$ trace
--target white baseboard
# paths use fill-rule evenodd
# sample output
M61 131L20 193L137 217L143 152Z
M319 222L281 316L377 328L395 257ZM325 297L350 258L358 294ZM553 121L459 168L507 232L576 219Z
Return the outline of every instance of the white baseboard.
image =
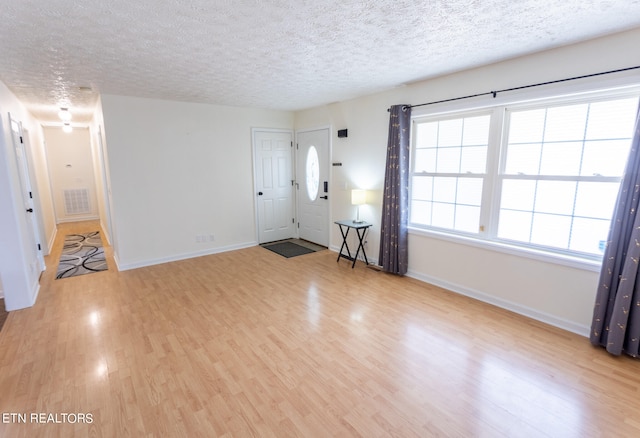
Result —
M590 336L590 327L579 324L523 305L499 298L483 292L456 284L434 277L417 272L409 270L407 276L442 288L452 292L472 298L513 312L567 331L586 337ZM330 246L331 251L338 252L340 248L339 246ZM377 265L378 261L368 257L369 263Z
M407 276L442 288L452 292L472 298L516 313L553 326L588 338L591 331L589 327L525 306L487 294L483 292L410 270ZM122 271L192 258L246 248L258 245L256 241L242 244L213 248L206 250L167 257L123 264L119 261L116 254L114 257L118 270ZM340 247L331 245L328 250L338 253ZM368 258L369 264L377 265L377 259Z
M211 248L195 252L181 254L158 258L126 263L121 263L116 254L114 254L114 258L118 271L123 271L161 264L171 262L220 253L257 246L259 244L255 241L234 245Z
M39 295L40 287L39 278L34 284L31 296L31 303L29 307L33 306L36 303L38 295Z
M104 224L102 220L100 220L100 225L102 229L103 233L102 234L105 238L107 242L110 246L112 245L110 236L105 224Z
M553 326L585 337L589 337L590 331L590 327L579 324L526 306L496 297L480 291L469 288L430 276L413 271L408 271L407 276L442 288L455 293L462 295L496 306L530 318Z
M89 216L75 216L72 218L57 218L57 223L62 223L77 222L81 221L98 220L100 219L99 216L91 215Z
M50 237L48 244L47 242L48 248L48 254L50 254L52 252L55 240L57 236L57 227L55 227L53 232L51 238Z
M122 271L125 269L121 269L122 264L120 262L118 256L114 251L113 257L115 262L117 271Z
M31 286L31 290L29 296L26 301L26 303L24 299L20 300L23 302L16 307L7 306L7 302L5 300L5 311L13 311L31 307L35 304L40 290L40 285L39 280L37 277L34 282ZM4 298L4 295L1 296Z

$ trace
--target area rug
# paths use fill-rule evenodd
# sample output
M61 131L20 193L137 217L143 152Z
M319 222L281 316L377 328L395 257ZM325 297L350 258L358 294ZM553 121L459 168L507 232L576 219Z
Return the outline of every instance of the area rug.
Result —
M68 278L108 270L99 230L85 234L71 234L65 236L64 246L61 254L57 272L56 279Z
M276 242L264 244L260 245L264 248L274 252L284 257L289 258L306 254L312 253L325 248L312 244L308 243L305 245L293 242L294 241L279 241L281 242Z

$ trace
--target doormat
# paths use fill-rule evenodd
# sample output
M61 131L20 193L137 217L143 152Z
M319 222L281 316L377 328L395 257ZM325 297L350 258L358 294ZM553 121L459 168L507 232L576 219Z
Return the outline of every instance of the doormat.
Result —
M312 249L311 245L303 246L293 242L289 241L282 241L280 242L276 242L264 244L260 245L264 248L274 252L284 257L289 258L315 252L320 249L324 249L322 247L318 247L318 249Z
M61 254L57 272L56 279L68 278L107 270L108 268L99 231L89 232L91 233L79 234L71 234L65 236L64 246Z

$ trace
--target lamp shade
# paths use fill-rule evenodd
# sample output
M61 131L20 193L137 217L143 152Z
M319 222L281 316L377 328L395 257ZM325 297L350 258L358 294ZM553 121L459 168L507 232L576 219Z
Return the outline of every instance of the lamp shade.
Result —
M361 205L366 204L366 190L358 189L353 189L351 192L351 201L352 205Z

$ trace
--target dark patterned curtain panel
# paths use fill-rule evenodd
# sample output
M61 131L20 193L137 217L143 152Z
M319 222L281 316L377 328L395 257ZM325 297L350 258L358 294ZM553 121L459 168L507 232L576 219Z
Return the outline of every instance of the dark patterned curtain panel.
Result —
M386 168L384 185L379 262L384 271L400 275L404 275L407 271L408 265L408 232L407 228L408 218L408 190L410 139L411 107L407 105L397 105L390 108L390 116Z
M623 352L634 357L638 357L640 341L640 285L638 265L640 258L640 216L638 212L640 204L640 111L636 120L635 132L624 176L622 180L611 226L598 286L590 337L592 344L604 346L611 354L619 355Z

